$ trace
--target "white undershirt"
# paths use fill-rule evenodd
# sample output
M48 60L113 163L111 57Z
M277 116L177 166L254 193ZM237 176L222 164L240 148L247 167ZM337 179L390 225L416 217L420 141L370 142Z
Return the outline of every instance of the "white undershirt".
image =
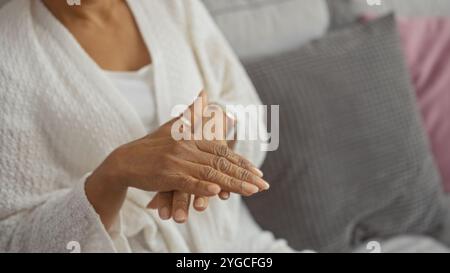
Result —
M154 87L154 73L152 65L148 65L137 71L128 72L104 71L106 74L112 81L123 96L134 109L143 123L147 132L153 131L158 125L157 108Z
M157 115L154 80L154 73L152 65L147 65L139 70L131 72L120 72L103 70L117 88L122 95L134 109L141 120L147 132L151 132L158 127L158 119ZM127 238L128 243L134 252L162 252L164 249L154 249L148 244L147 239L141 232L131 237ZM161 234L157 234L152 240L154 245L164 245L164 239ZM120 222L116 225L122 225ZM122 234L118 237L126 235Z

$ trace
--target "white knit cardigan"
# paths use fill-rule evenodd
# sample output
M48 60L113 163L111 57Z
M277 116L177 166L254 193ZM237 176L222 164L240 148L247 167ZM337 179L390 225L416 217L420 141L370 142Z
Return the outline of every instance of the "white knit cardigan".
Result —
M274 239L271 233L260 231L237 195L227 202L212 199L209 209L204 213L191 212L188 224L178 225L171 221L161 221L155 212L146 210L145 206L153 195L136 190L130 190L119 220L111 230L106 231L95 211L86 198L84 184L86 176L96 168L114 148L146 135L144 127L136 113L101 70L78 44L74 38L51 14L39 0L13 0L0 10L0 252L67 252L66 245L72 241L78 242L83 252L149 251L162 252L216 252L291 251L284 241ZM155 69L155 87L160 123L169 120L172 107L178 104L189 104L204 87L212 100L224 104L258 104L259 100L243 69L200 2L196 0L127 0L146 43L151 52ZM254 143L240 142L238 151L259 165L265 156Z

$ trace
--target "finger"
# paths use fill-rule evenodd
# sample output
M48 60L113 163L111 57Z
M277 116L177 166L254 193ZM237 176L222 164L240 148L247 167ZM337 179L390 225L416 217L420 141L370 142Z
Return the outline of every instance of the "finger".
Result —
M191 125L192 123L191 130L192 135L193 133L194 139L203 139L203 127L202 127L205 123L207 119L204 116L204 112L208 105L208 99L206 91L202 91L199 96L199 97L194 103L194 104L189 107L190 113L191 123Z
M184 223L187 221L190 202L191 194L186 193L179 191L175 191L173 195L172 208L172 213L174 220L178 223Z
M192 130L192 133L194 133L194 129L197 125L201 125L203 120L203 113L208 104L208 100L207 95L205 91L201 91L197 98L195 100L183 113L180 118L183 122L185 126L186 126Z
M225 201L229 199L230 197L230 193L225 191L223 191L219 193L219 197L220 199Z
M220 143L227 145L228 140L233 140L231 134L236 130L233 130L236 123L234 117L226 111L226 109L218 104L214 103L209 103L204 111L205 118L204 123L205 124L210 120L214 120L214 129L210 132L207 130L203 133L206 134L205 139L214 140Z
M192 158L194 157L196 162L200 164L210 166L223 173L234 178L256 185L259 189L264 190L268 190L270 187L269 183L268 183L260 177L254 174L254 173L235 164L225 158L201 151L193 152L189 154L191 155L187 160L192 162Z
M221 190L220 186L216 183L210 182L193 177L188 174L186 175L179 175L175 176L167 177L159 184L158 190L163 192L174 191L176 190L195 195L211 197L217 195ZM191 166L186 166L186 160L183 163L187 173L193 173L187 170Z
M185 161L185 169L189 171L190 174L197 178L205 181L209 181L216 184L222 189L220 190L237 193L245 196L249 196L254 194L260 191L258 187L250 183L232 177L222 173L218 171L212 167L199 164L191 162ZM221 193L219 191L217 194Z
M196 196L195 195L194 202L194 207L197 211L201 212L205 210L208 206L209 202L209 198L208 197Z
M222 145L214 142L208 141L196 141L195 144L197 148L203 151L220 157L224 157L231 162L240 167L249 170L261 178L263 175L262 171L255 167L250 161L239 155L230 149L226 145Z
M149 203L148 202L147 208L150 209L158 209L158 197L159 193L157 193Z
M160 218L164 220L169 220L172 216L172 208L173 192L161 192L159 193L158 194L158 210Z
M191 110L191 113L194 112L196 105L197 102L201 102L201 104L199 104L201 107L201 109L198 109L203 111L208 105L208 98L207 93L203 90L202 90L197 97L193 103L189 106L189 110ZM201 116L203 116L202 114Z
M188 128L193 128L192 124L196 124L195 121L202 117L202 115L204 108L208 103L207 95L205 91L201 91L200 93L193 103L182 113L178 116L174 118L162 125L159 131L161 135L166 135L171 133L172 126L179 122Z

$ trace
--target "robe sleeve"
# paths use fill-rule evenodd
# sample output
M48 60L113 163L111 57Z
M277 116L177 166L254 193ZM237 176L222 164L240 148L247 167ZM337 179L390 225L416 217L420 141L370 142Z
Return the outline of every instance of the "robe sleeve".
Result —
M82 252L115 252L112 240L101 222L99 217L87 199L84 188L86 176L69 174L68 170L52 149L46 134L36 120L33 108L22 95L16 96L15 81L7 77L5 72L0 68L0 200L0 252L68 252L80 250Z
M21 183L28 184L17 180L4 181L5 177L1 175L2 190L0 194L1 203L0 238L0 250L6 252L49 252L53 253L82 252L116 252L114 245L111 238L101 222L99 217L87 199L84 190L84 180L78 181L73 188L57 190L38 196L24 188L16 188L14 192L6 189L13 184L17 185ZM4 172L4 166L0 164L0 171ZM30 196L29 200L25 199Z

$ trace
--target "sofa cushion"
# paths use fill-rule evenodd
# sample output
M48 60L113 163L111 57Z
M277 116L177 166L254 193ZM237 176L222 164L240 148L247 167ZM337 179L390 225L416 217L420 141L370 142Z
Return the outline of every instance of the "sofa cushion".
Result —
M379 0L381 1L380 5L368 5L366 0L351 0L352 4L352 9L353 13L359 14L363 13L378 14L384 14L394 12L398 15L405 16L450 16L450 1L446 0Z
M0 0L0 7L4 5L7 1L10 1L8 0Z
M327 4L329 8L330 16L330 29L332 30L346 25L350 22L354 22L359 15L381 15L393 12L400 16L405 17L441 16L450 16L450 1L446 0L429 0L425 1L421 0L381 0L380 5L368 5L367 0L327 0Z
M365 25L357 24L330 34L297 50L246 64L248 72L265 104L275 104L280 106L280 148L275 152L269 153L263 168L267 180L272 183L271 190L246 200L248 206L257 221L263 228L273 231L279 237L286 238L292 247L299 249L311 249L319 251L347 251L371 238L384 238L399 234L429 234L440 228L445 211L442 201L443 195L438 174L420 120L409 78L405 66L393 17L389 16Z
M450 1L446 0L429 0L425 1L421 0L381 0L380 5L368 5L367 0L327 0L327 4L329 8L330 18L330 29L334 30L347 25L349 23L355 21L358 16L363 15L382 15L388 13L394 12L398 15L404 17L443 16L450 17Z
M202 0L221 29L239 57L243 59L255 58L278 53L295 48L315 38L319 37L325 32L328 27L328 11L325 0L211 0Z
M355 22L357 17L353 10L352 0L327 0L327 5L328 5L330 21L329 26L329 30L332 31L348 25Z

